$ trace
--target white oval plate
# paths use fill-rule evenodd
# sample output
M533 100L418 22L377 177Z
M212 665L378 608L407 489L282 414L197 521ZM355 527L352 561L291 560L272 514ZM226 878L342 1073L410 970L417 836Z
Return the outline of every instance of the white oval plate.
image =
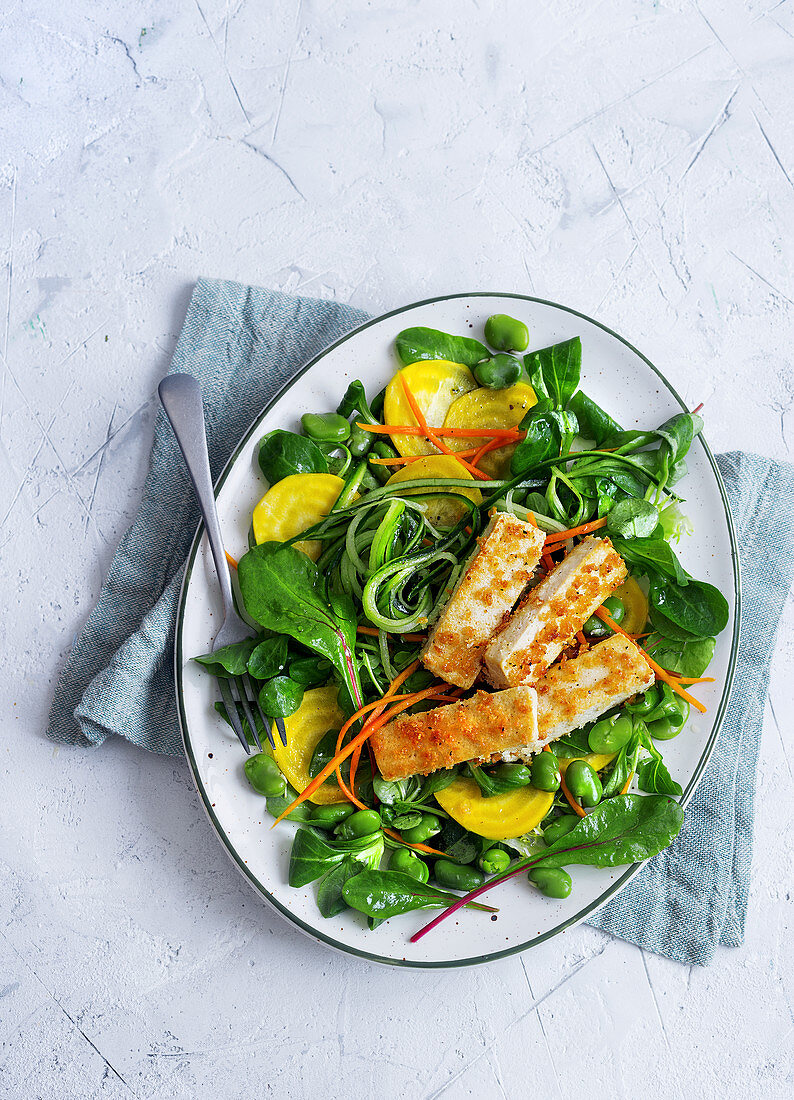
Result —
M572 895L566 900L548 900L529 887L523 875L503 886L489 900L500 907L496 921L477 911L461 911L444 927L411 945L408 937L434 914L429 910L394 918L371 932L363 915L351 911L326 920L316 908L314 884L300 890L288 887L287 873L294 826L285 824L272 831L264 800L245 781L240 743L214 710L215 682L190 659L208 651L220 623L219 592L203 528L199 528L189 556L179 606L176 641L176 690L185 749L197 788L213 827L235 864L257 891L299 929L325 944L380 963L425 967L461 966L490 961L532 946L584 919L628 882L639 866L611 871L576 866ZM651 363L627 342L603 326L568 308L524 296L479 293L428 300L400 309L368 323L331 346L293 379L260 415L231 458L215 489L228 551L237 558L246 551L251 512L265 490L256 459L256 443L264 433L278 427L297 430L301 413L335 409L350 379L361 378L369 395L379 392L397 369L392 342L404 327L426 325L452 333L480 335L487 316L501 311L519 317L528 325L533 349L579 335L583 346L582 388L627 428L656 426L684 407L678 395ZM688 455L689 475L681 487L696 534L679 547L684 566L694 575L719 587L731 605L731 621L719 639L709 672L716 680L697 689L709 713L693 714L683 734L664 746L668 769L684 788L683 803L689 800L710 756L727 702L734 667L739 623L739 575L735 536L720 475L704 440L698 439Z

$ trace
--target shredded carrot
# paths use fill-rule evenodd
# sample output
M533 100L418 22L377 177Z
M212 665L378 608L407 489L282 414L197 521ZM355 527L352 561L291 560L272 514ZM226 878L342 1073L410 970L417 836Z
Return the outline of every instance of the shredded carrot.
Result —
M547 572L550 573L553 569L555 565L553 560L548 552L542 552L541 559L543 564Z
M528 511L528 515L527 520L531 525L537 528L538 526L534 513L532 511Z
M578 631L576 636L578 642L580 646L588 646L589 644L586 637L582 631Z
M572 795L565 782L564 774L560 773L560 782L561 788L566 799L576 814L581 817L585 817L586 813Z
M429 429L436 435L455 438L478 438L495 437L504 438L509 441L517 441L523 438L526 433L516 428L498 429L479 428L473 429L459 428L433 427ZM356 422L358 427L375 434L386 434L411 435L418 436L427 434L420 425L375 425L362 422Z
M634 771L632 770L628 777L626 782L623 787L621 791L621 795L625 795L627 792L634 776Z
M420 843L412 844L407 841L397 832L388 828L384 828L384 833L408 848L430 854L446 857L446 853L440 851L429 846Z
M637 647L653 670L658 678L669 685L676 694L683 698L702 713L706 713L707 708L682 687L680 679L668 672L655 662L642 647ZM604 609L601 607L595 610L595 615L608 625L617 633L629 638L627 633L618 626Z
M237 569L238 565L237 561L225 550L225 556L228 563L233 569Z
M684 684L691 685L710 682L715 682L715 678L711 677L688 677L676 676L679 683Z
M606 516L601 518L564 531L550 533L546 538L546 544L564 541L575 536L586 534L599 529L605 526L607 522Z
M464 459L457 456L440 438L433 429L429 427L423 413L410 388L404 374L400 374L401 383L407 400L413 414L428 440L441 452L456 459L460 464L474 476L482 480L489 480L488 476Z

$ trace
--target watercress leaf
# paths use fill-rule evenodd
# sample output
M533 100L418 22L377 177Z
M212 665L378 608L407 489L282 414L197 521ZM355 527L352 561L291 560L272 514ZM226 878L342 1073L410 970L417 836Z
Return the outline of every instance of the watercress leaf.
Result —
M617 552L628 563L636 565L645 575L658 574L667 577L685 587L688 583L688 577L669 544L662 539L638 538L628 540L613 538L613 544Z
M347 857L327 871L319 884L317 894L317 904L322 917L329 918L335 916L347 909L348 905L343 896L343 888L348 879L361 871L361 865L352 857Z
M602 803L584 818L567 834L552 845L541 861L533 866L562 867L572 864L585 864L600 867L618 866L646 860L667 847L680 830L684 815L680 805L667 796L657 795L640 796L627 794L618 796Z
M258 645L258 638L246 638L239 642L221 648L214 652L193 659L202 665L213 675L217 677L239 676L246 672L249 658Z
M260 707L266 715L274 717L286 717L296 712L302 703L304 692L302 685L298 684L288 676L277 676L265 682L260 690L258 699Z
M423 360L445 360L471 367L484 359L490 358L491 354L483 344L473 338L451 335L434 329L423 327L413 327L404 330L397 335L395 343L398 358L404 366Z
M373 787L375 794L381 803L385 805L390 806L402 798L402 790L399 782L393 782L384 780L377 775L373 780Z
M581 342L579 336L531 353L524 357L524 361L531 378L536 378L539 374L544 384L544 392L553 398L556 408L561 409L565 408L578 387L581 369Z
M609 534L625 539L632 539L640 537L650 537L656 528L659 516L657 509L650 503L641 498L630 498L615 503L608 513L607 530Z
M685 677L699 677L704 674L713 657L716 643L716 639L712 637L682 641L677 641L665 638L658 639L658 635L650 638L649 643L658 640L652 651L655 660L664 668Z
M392 824L394 828L400 831L411 828L419 824L422 819L422 814L418 811L410 811L398 814L393 817Z
M238 580L243 601L248 614L257 622L292 638L312 649L332 662L355 705L361 706L363 701L355 652L356 617L352 600L348 595L335 594L326 600L323 579L313 562L300 551L291 546L280 546L266 543L249 550L240 560L238 566Z
M422 884L405 873L393 871L367 870L347 880L343 888L343 896L348 905L372 917L384 919L418 909L433 907L444 907L458 899L459 895L441 890L429 884Z
M281 634L261 641L254 649L248 659L247 668L250 675L256 679L266 680L278 675L283 671L286 665L288 656L288 639Z
M621 431L620 425L589 397L580 390L570 399L569 408L576 416L579 424L579 432L585 439L592 440L598 448L605 440Z
M298 792L288 784L282 795L267 797L266 806L268 813L277 818L291 805L298 796ZM289 815L289 821L296 823L306 822L310 819L313 808L313 803L305 802L297 806Z
M677 796L682 795L682 786L673 780L661 756L657 755L641 762L637 768L637 780L640 790L653 794Z
M649 604L660 611L669 621L695 637L705 638L717 635L726 627L729 616L729 608L725 597L713 586L705 582L690 579L685 586L657 576L651 579L649 590Z
M289 885L293 887L301 887L321 877L332 865L341 862L346 854L329 845L314 829L303 827L296 832L291 851L289 871Z
M272 485L286 477L299 473L324 473L328 471L327 460L323 453L310 438L277 428L263 437L259 444L258 455L259 466L266 480Z

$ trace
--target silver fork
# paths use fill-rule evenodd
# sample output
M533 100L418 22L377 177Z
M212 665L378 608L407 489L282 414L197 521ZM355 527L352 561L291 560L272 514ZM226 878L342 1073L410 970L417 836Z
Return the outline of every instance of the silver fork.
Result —
M186 374L172 374L163 379L159 387L159 396L175 434L195 490L207 533L220 587L224 611L224 620L213 641L212 652L251 636L251 629L236 612L228 563L224 549L213 489L207 445L201 388L196 379ZM250 750L238 709L239 704L260 752L262 747L255 716L259 717L271 746L276 748L270 721L259 705L257 692L247 673L236 677L218 677L220 692L230 723L247 754ZM282 717L274 719L283 745L287 744L286 730Z

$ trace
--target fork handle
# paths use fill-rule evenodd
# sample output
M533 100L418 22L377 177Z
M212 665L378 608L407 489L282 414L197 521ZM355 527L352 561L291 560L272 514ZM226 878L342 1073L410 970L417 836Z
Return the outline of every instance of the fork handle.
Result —
M201 387L196 379L190 375L177 373L166 376L160 384L158 392L164 409L173 429L195 490L212 552L226 614L234 609L231 581L216 508L207 444Z

